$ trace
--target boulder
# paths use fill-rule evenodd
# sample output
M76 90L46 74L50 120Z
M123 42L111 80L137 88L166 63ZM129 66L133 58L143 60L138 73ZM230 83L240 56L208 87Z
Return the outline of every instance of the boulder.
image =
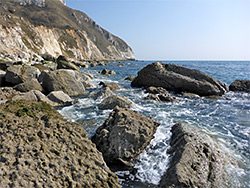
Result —
M135 78L135 76L131 76L133 75L130 76L125 78L126 81L133 81Z
M47 93L49 93L53 91L62 91L70 96L84 95L85 93L85 89L84 84L80 81L78 80L81 78L76 71L72 70L64 69L60 69L55 71L43 72L42 75L42 85L44 89Z
M42 91L42 87L38 81L37 79L33 78L32 79L20 84L19 84L15 86L14 85L14 89L15 89L22 92L27 92L31 90L35 90Z
M27 81L32 79L33 78L38 78L41 72L36 68L32 66L23 65L25 66L19 65L16 65L8 67L6 73L5 78L6 82L12 85L15 85L26 82Z
M67 105L71 105L73 104L73 100L66 94L62 91L55 91L51 92L48 96L47 94L48 99L49 99L54 102L65 106Z
M82 126L76 123L66 121L59 113L46 103L40 102L12 101L0 106L0 140L1 144L0 151L0 175L1 187L81 187L89 187L120 188L117 176L107 167L101 154L93 143L89 140L86 132Z
M235 80L229 87L230 91L243 92L245 92L250 93L250 80Z
M172 131L171 144L170 142L171 147L168 152L172 155L172 159L169 167L167 171L163 176L159 187L163 188L182 187L205 187L212 188L231 187L227 183L227 175L226 173L227 165L235 164L235 161L220 150L211 137L199 131L195 128L180 123L176 123L172 128L171 133Z
M48 71L52 70L48 67L40 64L34 64L33 66L37 68L42 72L43 71Z
M51 105L52 106L60 106L56 103L55 103L47 98L44 94L37 90L31 90L31 91L24 93L20 93L17 95L16 95L13 97L12 98L13 101L20 101L18 100L30 101L37 102L42 101L47 103Z
M93 86L92 82L93 77L94 79L93 75L90 74L85 72L81 72L75 71L75 76L78 82L81 82L84 86L86 88L94 88L94 84Z
M50 54L46 52L47 53L41 54L41 57L46 61L55 61L55 58Z
M91 92L87 97L89 98L93 98L94 100L99 99L104 99L108 97L116 95L109 89L111 88L107 87L103 87L105 88L101 88L101 90Z
M189 92L197 94L201 96L218 95L223 95L229 90L227 85L197 70L186 68L178 65L170 64L164 64L160 62L156 62L147 66L138 72L138 76L136 78L131 84L134 87L148 87L153 86L158 87L162 87L168 90L178 92Z
M104 86L102 87L106 87L110 88L111 91L115 91L120 89L123 87L118 84L114 82L108 83L101 82L98 84Z
M97 63L95 62L93 62L89 65L92 67L98 66L97 65Z
M59 56L56 61L57 63L57 69L68 69L80 71L80 69L72 63L71 62L67 62L69 61L63 56Z
M157 121L153 120L153 118L147 117L135 111L126 108L122 108L116 107L110 114L102 126L98 128L95 134L91 139L96 145L98 150L102 153L105 160L109 165L113 165L121 167L123 166L126 167L130 166L130 162L138 156L147 146L154 137L154 135L159 124Z
M106 75L107 76L117 74L112 70L104 69L100 72L102 75Z
M161 87L155 87L151 86L146 89L146 93L157 94L169 94L169 92L165 89Z
M117 95L111 95L113 96L108 97L103 100L99 106L99 109L104 110L110 109L114 109L116 106L124 108L129 108L135 105L134 104L134 103L127 98L123 96Z
M144 99L145 100L151 100L159 102L161 102L160 97L159 99L158 95L154 94L150 94L152 93L148 94Z

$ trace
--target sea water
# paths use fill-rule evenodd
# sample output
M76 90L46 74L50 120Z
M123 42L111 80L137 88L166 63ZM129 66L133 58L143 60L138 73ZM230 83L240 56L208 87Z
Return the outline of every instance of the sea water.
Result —
M154 138L149 145L133 164L134 168L133 172L129 171L120 171L116 172L123 187L155 187L159 182L161 177L168 168L170 157L167 152L170 146L171 128L177 120L178 121L196 127L210 135L221 148L231 156L235 158L239 164L239 167L234 167L228 168L228 173L232 175L231 178L232 187L237 187L246 188L250 186L250 94L229 92L225 96L215 99L203 97L198 99L192 99L176 96L180 103L168 103L142 100L147 95L142 88L131 88L130 82L123 80L128 76L132 75L136 76L138 71L147 65L153 63L150 61L138 62L122 62L123 66L118 66L122 63L116 62L107 64L107 66L98 66L87 69L82 69L82 71L90 73L94 75L93 83L96 87L100 87L98 82L116 82L124 87L116 93L127 97L137 105L133 109L147 116L151 116L158 120L161 124L156 133ZM203 72L229 85L236 79L245 79L250 80L250 62L236 61L167 61L163 63L171 63L198 70ZM78 122L86 129L90 138L95 132L98 127L102 125L106 118L108 117L111 110L99 110L97 105L101 103L101 99L95 100L83 96L75 100L78 102L72 106L61 108L60 112L65 118L71 121ZM116 75L106 76L100 75L98 72L105 68L116 71Z

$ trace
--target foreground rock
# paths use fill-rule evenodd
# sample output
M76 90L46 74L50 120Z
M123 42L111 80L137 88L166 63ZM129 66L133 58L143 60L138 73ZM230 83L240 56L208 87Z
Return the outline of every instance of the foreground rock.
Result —
M1 187L91 187L96 187L115 188L120 187L116 175L112 173L106 165L100 152L98 152L94 144L88 139L86 131L79 124L67 122L61 115L47 104L42 102L36 103L27 103L27 101L18 101L14 102L9 102L0 106L0 141L1 145L0 150L1 155L0 160L0 177Z
M42 91L42 87L38 81L37 79L33 78L32 79L20 84L17 85L13 88L15 89L22 92L27 92L33 90L37 90Z
M28 66L24 65L25 66L19 65L16 65L8 67L6 72L5 79L6 82L12 85L16 85L22 83L23 83L33 78L37 79L39 76L41 72L37 68L32 66Z
M230 91L243 92L245 92L250 93L250 80L235 80L229 87Z
M138 72L138 76L136 78L131 84L134 87L148 87L153 86L158 87L162 87L168 90L172 91L181 92L185 92L183 91L194 93L202 96L215 95L223 95L229 90L227 85L199 71L172 64L164 64L160 62L156 62L147 66Z
M53 91L60 91L60 90L64 92L70 96L74 96L81 95L85 94L85 89L82 77L79 77L78 73L76 71L64 69L60 69L60 70L46 72L42 72L42 85L46 92L49 93Z
M62 91L55 91L51 92L47 97L49 97L47 98L54 102L60 104L64 106L72 105L73 104L73 100L66 94Z
M169 152L173 157L169 168L166 173L161 180L160 187L172 188L173 187L205 187L212 188L231 187L227 183L227 176L226 172L227 166L235 162L228 156L218 149L212 138L205 134L200 132L197 129L178 123L172 127L171 149Z
M96 144L98 150L102 152L103 155L106 162L112 166L112 165L130 166L130 161L134 159L143 151L153 138L159 123L154 120L139 113L126 108L122 108L116 107L111 113L108 118L101 127L98 128L95 135L92 137L92 141Z
M109 97L108 97L103 100L99 106L99 109L104 110L110 109L114 109L116 106L124 108L129 108L133 106L135 104L126 97L118 95L113 95Z

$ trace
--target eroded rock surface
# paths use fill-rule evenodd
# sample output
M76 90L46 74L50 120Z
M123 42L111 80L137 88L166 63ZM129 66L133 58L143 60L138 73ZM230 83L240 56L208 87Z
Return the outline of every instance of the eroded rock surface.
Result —
M108 164L120 164L123 166L129 166L130 161L138 156L146 147L154 137L154 135L159 124L157 121L153 120L153 118L147 117L135 111L133 111L127 108L122 108L116 107L111 113L108 118L101 127L98 128L95 135L92 137L92 141L96 144L98 150L102 152L105 160Z
M164 64L160 62L156 62L147 66L138 72L138 76L136 78L131 84L134 87L148 87L153 86L158 87L162 87L170 91L183 92L189 92L197 94L202 96L215 95L223 95L229 90L227 85L215 79L208 75L197 70L191 69L186 68L178 65L170 64Z
M230 91L245 92L250 93L250 80L235 80L229 87Z
M111 96L110 96L104 99L99 106L99 109L104 110L110 109L114 109L116 106L124 108L129 108L133 106L135 104L126 97L118 95L113 95Z
M14 102L9 102L0 106L0 141L1 145L0 150L0 177L1 187L59 187L92 187L119 188L120 186L116 176L106 165L100 152L96 148L94 144L88 139L87 134L81 125L74 123L67 122L58 112L54 110L47 104L42 102L36 103L29 103L26 101L16 101Z
M224 187L232 187L227 184L227 175L226 173L227 165L235 164L235 161L220 150L219 148L214 142L211 137L199 131L195 128L179 123L177 123L172 129L171 148L169 152L172 156L172 160L168 169L164 176L163 176L159 187L163 188L169 188L180 187L184 188L193 187L219 188Z

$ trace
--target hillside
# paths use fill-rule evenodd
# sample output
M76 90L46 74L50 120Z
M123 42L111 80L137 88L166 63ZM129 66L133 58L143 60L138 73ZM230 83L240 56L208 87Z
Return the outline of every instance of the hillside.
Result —
M79 11L74 10L64 5L61 0L0 0L0 52L4 54L9 53L14 56L19 56L25 52L25 55L34 53L39 54L47 52L54 56L63 55L73 58L79 59L104 60L119 60L134 59L134 55L132 49L122 40L102 28L94 21L85 14Z

